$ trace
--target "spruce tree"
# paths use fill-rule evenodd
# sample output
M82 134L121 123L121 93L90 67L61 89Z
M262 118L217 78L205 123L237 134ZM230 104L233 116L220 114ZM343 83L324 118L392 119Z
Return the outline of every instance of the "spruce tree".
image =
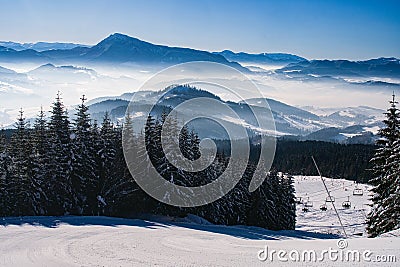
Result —
M95 165L95 150L91 128L90 119L88 108L85 104L86 97L83 95L81 99L81 104L77 107L74 122L74 126L72 142L72 152L73 157L72 159L71 180L73 193L76 197L75 209L75 213L81 214L94 215L94 209L97 209L97 194L95 187L97 180L96 174L94 169Z
M46 118L45 113L42 107L35 121L31 138L33 147L34 154L33 165L33 176L39 185L37 189L38 191L39 199L38 199L40 206L38 210L39 215L47 215L47 210L46 208L49 201L48 197L46 193L46 177L49 158L48 157L48 153L50 148L48 131Z
M98 176L97 193L97 204L98 214L103 214L107 211L112 213L112 205L116 200L113 194L115 193L113 189L117 182L115 178L117 177L116 172L117 172L116 165L116 157L117 143L114 126L112 123L107 111L104 116L103 121L101 125L99 138L98 149L97 153L99 158L97 169Z
M140 179L143 184L143 177L149 177L149 170L152 168L157 168L157 164L162 154L159 148L159 136L157 131L158 125L153 116L149 114L146 121L144 132L138 133L138 137L140 140L144 139L145 143L145 147L139 146L136 143L137 139L132 136L133 128L131 118L126 115L124 126L125 136L128 136L129 140L125 144L124 149L132 149L131 154L136 156L137 161L123 163L130 164L130 169L135 171L131 174L133 175L132 179L136 180ZM156 200L151 197L139 187L135 181L132 181L136 189L137 189L130 199L137 204L132 208L137 212L154 212L155 208L158 203Z
M11 139L10 147L11 147L10 153L12 160L12 178L8 185L10 190L10 192L14 205L14 211L16 216L29 215L35 215L39 214L40 204L40 197L38 187L41 185L36 181L33 170L34 166L33 161L34 153L32 144L30 139L30 135L25 118L24 119L22 108L16 124L16 130Z
M192 149L190 133L188 127L185 125L184 125L181 130L179 134L179 146L180 150L184 157L190 160L193 160L194 158L193 152Z
M71 176L72 164L73 156L71 146L71 137L74 137L70 130L70 122L68 118L68 115L63 104L59 92L52 106L50 119L48 124L49 132L49 140L50 146L47 154L48 161L46 171L46 183L45 187L46 193L49 199L48 208L49 215L64 215L76 211L75 206L78 201L72 187Z
M279 198L281 198L280 207L277 209L281 212L278 213L280 224L283 229L288 229L295 230L296 216L295 190L293 183L293 176L289 175L285 175L282 173L280 177L280 191Z
M11 168L12 160L10 156L9 149L6 138L4 129L2 129L0 133L0 216L8 216L12 214L11 205L12 207L10 192L11 194L9 185L12 178L11 172Z
M196 160L201 157L200 152L200 141L199 137L194 130L191 130L190 135L190 152L191 152L189 156L191 156L188 158L192 160Z
M374 237L382 233L399 228L398 205L399 186L398 179L399 174L398 169L398 155L399 151L397 147L400 139L400 114L396 105L395 94L390 102L390 106L385 114L387 118L383 121L386 126L378 132L381 137L377 143L379 147L376 152L374 157L371 161L373 165L373 170L375 178L370 181L374 187L372 191L374 194L372 198L373 204L372 209L367 220L367 229L370 236Z
M115 145L115 157L112 163L116 170L110 175L107 184L105 198L107 201L107 209L108 214L113 215L131 213L138 211L138 207L143 208L147 205L146 201L148 197L138 186L134 180L128 168L128 164L125 160L124 153L124 149L130 149L136 146L136 139L133 130L133 123L131 118L127 112L124 121L124 127L117 123L114 128L112 141ZM128 147L122 147L122 135L123 131L129 132L129 139L130 139ZM143 194L146 196L143 198Z

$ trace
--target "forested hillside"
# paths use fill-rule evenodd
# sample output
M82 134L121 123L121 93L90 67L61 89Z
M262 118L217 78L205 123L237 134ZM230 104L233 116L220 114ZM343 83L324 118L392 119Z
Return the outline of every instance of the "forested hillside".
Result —
M9 139L4 132L0 135L0 216L53 215L89 215L132 216L136 213L152 213L176 216L183 216L190 212L218 224L236 224L255 225L271 229L295 229L295 209L293 179L287 175L279 175L276 171L263 173L265 181L256 191L250 193L248 188L255 169L255 164L250 162L240 182L226 195L214 202L203 206L187 208L171 206L155 200L146 194L136 183L137 178L146 175L146 169L137 168L133 173L129 171L124 157L122 143L122 131L131 129L134 120L127 115L123 125L113 125L107 112L99 125L90 118L84 96L81 103L75 110L75 119L71 122L59 95L57 97L50 112L51 116L47 119L43 110L39 114L32 128L28 126L21 110L15 129ZM165 179L174 184L189 187L204 185L213 181L223 172L231 159L223 154L217 154L212 164L204 170L196 173L180 171L167 158L161 145L161 133L167 113L159 118L148 117L145 132L136 135L145 135L146 150L137 155L137 159L144 158L148 155L157 171ZM192 161L199 157L199 138L195 132L185 128L179 135L179 147L185 157ZM139 136L132 135L130 145L135 146Z

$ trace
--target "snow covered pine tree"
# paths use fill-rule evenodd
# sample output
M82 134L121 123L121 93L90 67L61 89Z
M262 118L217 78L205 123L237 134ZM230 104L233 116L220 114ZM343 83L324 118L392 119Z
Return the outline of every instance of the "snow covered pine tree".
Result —
M400 114L396 105L395 96L393 92L393 98L390 102L390 107L385 114L386 118L383 122L387 126L379 131L380 138L377 143L379 147L376 151L374 158L371 161L373 165L373 171L376 177L370 181L375 186L372 190L374 194L372 199L373 203L372 209L367 220L367 230L371 237L375 237L383 233L400 228L400 183L399 178L400 174L399 169L400 163L399 159L400 150L399 146L400 140Z

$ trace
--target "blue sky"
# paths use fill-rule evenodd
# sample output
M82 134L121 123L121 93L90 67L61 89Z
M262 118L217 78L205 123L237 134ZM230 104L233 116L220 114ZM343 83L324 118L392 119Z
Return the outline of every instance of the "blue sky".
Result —
M173 1L169 0L125 1L120 0L108 1L99 0L95 1L54 1L16 0L10 1L0 0L0 40L26 42L49 41L75 42L89 44L94 44L113 32L121 32L153 43L215 51L226 49L250 52L287 52L310 58L325 58L364 59L385 56L400 57L400 1L370 1L366 0L354 1L350 0L336 1L323 0L319 1L308 0L244 1L207 0L201 1Z

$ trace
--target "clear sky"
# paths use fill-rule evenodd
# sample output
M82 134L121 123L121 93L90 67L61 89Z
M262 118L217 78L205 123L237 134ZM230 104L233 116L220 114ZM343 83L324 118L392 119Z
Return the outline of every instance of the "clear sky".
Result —
M385 56L400 57L400 1L338 0L311 0L241 1L209 0L195 1L158 0L128 1L117 0L109 1L69 0L63 1L49 0L45 1L33 0L0 0L0 40L24 42L51 41L72 42L94 44L114 32L124 33L152 43L188 47L212 51L228 49L235 51L258 52L284 52L296 54L310 59L325 58L364 59Z

